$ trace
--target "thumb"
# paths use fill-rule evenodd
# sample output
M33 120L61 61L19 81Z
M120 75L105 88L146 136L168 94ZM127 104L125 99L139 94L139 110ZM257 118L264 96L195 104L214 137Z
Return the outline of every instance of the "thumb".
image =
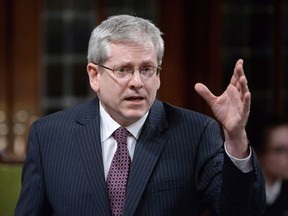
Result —
M204 84L200 83L196 83L194 87L196 91L207 103L210 107L212 106L213 102L216 98L217 97L213 94L211 92Z

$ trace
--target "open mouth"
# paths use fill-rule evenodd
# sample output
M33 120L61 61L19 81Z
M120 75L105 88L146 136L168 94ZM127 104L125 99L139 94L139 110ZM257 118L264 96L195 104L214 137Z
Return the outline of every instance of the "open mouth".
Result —
M139 102L145 99L143 98L145 97L136 96L134 97L129 97L125 99L132 102Z

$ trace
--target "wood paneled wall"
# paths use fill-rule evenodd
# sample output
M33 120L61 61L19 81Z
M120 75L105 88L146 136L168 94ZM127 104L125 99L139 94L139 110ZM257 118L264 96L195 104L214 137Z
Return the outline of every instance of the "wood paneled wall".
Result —
M200 111L208 115L212 115L210 109L206 103L194 90L194 86L197 82L201 82L207 86L213 93L218 94L223 92L223 73L221 69L221 57L220 53L221 43L221 31L222 27L221 18L222 14L220 9L221 1L215 1L199 0L191 1L185 0L181 1L165 0L160 0L160 27L164 34L165 46L166 47L161 75L162 82L159 95L160 99L164 100L179 106Z
M0 138L0 144L4 145L9 144L5 152L2 152L2 160L14 160L18 158L13 156L22 157L26 140L27 133L31 122L35 117L39 115L39 106L40 84L41 66L40 62L41 58L41 19L40 6L41 0L2 0L0 4L0 108L2 115L0 131L0 136L6 136L6 140ZM7 142L6 144L2 142Z

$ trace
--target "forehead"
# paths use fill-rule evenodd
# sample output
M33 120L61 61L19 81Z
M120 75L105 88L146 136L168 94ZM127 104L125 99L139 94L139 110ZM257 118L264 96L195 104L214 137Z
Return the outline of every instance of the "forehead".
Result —
M269 141L270 145L275 145L273 146L279 145L283 145L288 146L288 126L284 125L285 126L279 126L275 128L270 131Z
M121 61L125 62L138 61L153 61L153 62L157 60L157 56L156 49L152 42L148 41L149 42L141 43L111 43L109 47L108 61Z

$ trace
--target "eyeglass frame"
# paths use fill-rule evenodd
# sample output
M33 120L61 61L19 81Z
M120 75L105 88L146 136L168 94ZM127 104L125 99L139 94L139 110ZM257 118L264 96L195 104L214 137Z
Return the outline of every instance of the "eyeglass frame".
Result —
M131 79L131 76L132 78L134 71L135 73L135 67L129 66L120 66L114 69L108 67L102 64L97 63L93 63L99 66L104 68L105 69L112 71L113 75L114 73L115 78L120 79ZM141 75L145 78L148 79L152 77L156 73L158 75L162 69L162 67L158 66L143 66L138 68L140 75ZM121 77L117 77L117 75L115 75L115 71L120 68L122 67L131 67L132 69L131 73L129 73L130 75L128 76L128 73L127 76L129 77ZM152 72L151 76L147 76L143 75L142 71L141 73L141 68L143 68L144 67L148 67L153 68L153 74Z

